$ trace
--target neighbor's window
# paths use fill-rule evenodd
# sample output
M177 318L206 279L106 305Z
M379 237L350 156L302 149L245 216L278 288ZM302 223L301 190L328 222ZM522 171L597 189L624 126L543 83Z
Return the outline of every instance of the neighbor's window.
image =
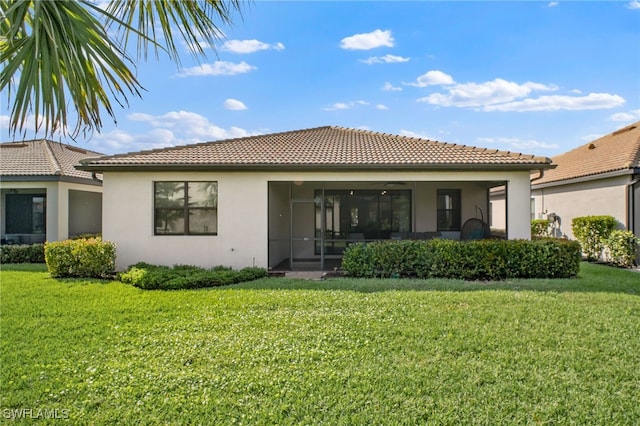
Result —
M437 231L459 231L461 228L461 191L458 189L449 189L445 190L437 190Z
M154 182L154 219L156 235L217 235L217 204L218 186L217 182L192 182L175 181L171 182Z
M6 195L6 233L11 234L46 234L46 194L15 194L11 193Z

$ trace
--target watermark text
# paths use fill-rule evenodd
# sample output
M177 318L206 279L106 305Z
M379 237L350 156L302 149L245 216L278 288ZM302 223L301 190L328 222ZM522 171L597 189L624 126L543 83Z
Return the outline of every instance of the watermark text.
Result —
M65 408L60 409L58 408L53 409L43 408L5 408L0 411L0 416L5 419L10 419L14 420L19 419L68 419L69 417L70 410Z

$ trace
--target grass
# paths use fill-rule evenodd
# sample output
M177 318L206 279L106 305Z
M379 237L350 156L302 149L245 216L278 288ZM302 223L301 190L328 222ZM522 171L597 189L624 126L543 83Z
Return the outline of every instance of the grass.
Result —
M0 274L1 327L0 416L31 424L34 416L54 424L60 419L44 419L53 413L79 424L497 424L589 424L616 425L637 424L640 418L640 273L584 263L578 280L530 280L482 283L442 280L368 280L334 279L321 282L284 279L265 279L224 288L172 292L144 291L116 282L51 279L41 266L3 265Z

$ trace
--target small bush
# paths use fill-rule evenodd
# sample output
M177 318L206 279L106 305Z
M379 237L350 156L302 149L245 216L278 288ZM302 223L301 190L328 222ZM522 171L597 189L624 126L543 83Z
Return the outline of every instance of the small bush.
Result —
M614 217L605 215L603 216L591 216L577 217L572 220L572 231L574 236L580 243L583 255L590 261L595 261L601 258L605 243L618 223Z
M531 233L532 237L538 237L536 238L544 237L548 237L550 233L549 231L550 221L547 219L535 219L531 221Z
M449 240L409 241L381 241L368 244L356 244L348 247L343 257L342 268L347 275L357 277L388 277L415 276L419 278L447 278L471 280L499 280L511 278L568 278L577 276L580 262L580 245L576 242L546 238L533 241L521 240L487 240L462 242Z
M32 244L28 245L0 245L0 263L4 264L13 263L45 263L44 250L44 244Z
M636 257L640 241L631 231L613 230L604 244L608 253L609 260L616 265L624 267L631 267L635 265L636 261Z
M114 272L115 266L115 256L116 252L114 243L102 241L103 240L91 238L89 239L65 240L65 241L45 243L44 249L46 262L50 275L55 278L68 277L81 277L104 278L108 277Z
M267 276L267 271L263 268L249 267L236 271L228 267L219 266L209 269L205 269L190 265L176 265L172 268L165 266L152 265L142 262L131 266L124 272L119 274L119 279L124 283L130 284L136 287L149 290L154 289L170 290L202 288L229 285L262 278Z

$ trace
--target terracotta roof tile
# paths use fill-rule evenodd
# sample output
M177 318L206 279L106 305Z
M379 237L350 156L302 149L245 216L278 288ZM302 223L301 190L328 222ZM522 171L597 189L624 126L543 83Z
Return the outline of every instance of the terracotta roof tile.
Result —
M91 179L91 172L77 170L74 166L82 159L99 156L103 154L64 144L44 139L16 142L0 143L0 176L64 176L78 178Z
M546 167L551 161L547 158L439 142L423 139L331 126L322 127L175 147L108 156L82 162L85 170L103 170L109 167L159 166L165 165L186 166L274 166L293 167L308 166L312 167L335 166L354 167L371 166L418 167L464 165L490 166L503 165L520 165L535 168Z
M554 169L546 171L543 178L534 182L535 185L595 175L640 167L640 121L639 121L558 156L553 157L552 162L558 166Z

